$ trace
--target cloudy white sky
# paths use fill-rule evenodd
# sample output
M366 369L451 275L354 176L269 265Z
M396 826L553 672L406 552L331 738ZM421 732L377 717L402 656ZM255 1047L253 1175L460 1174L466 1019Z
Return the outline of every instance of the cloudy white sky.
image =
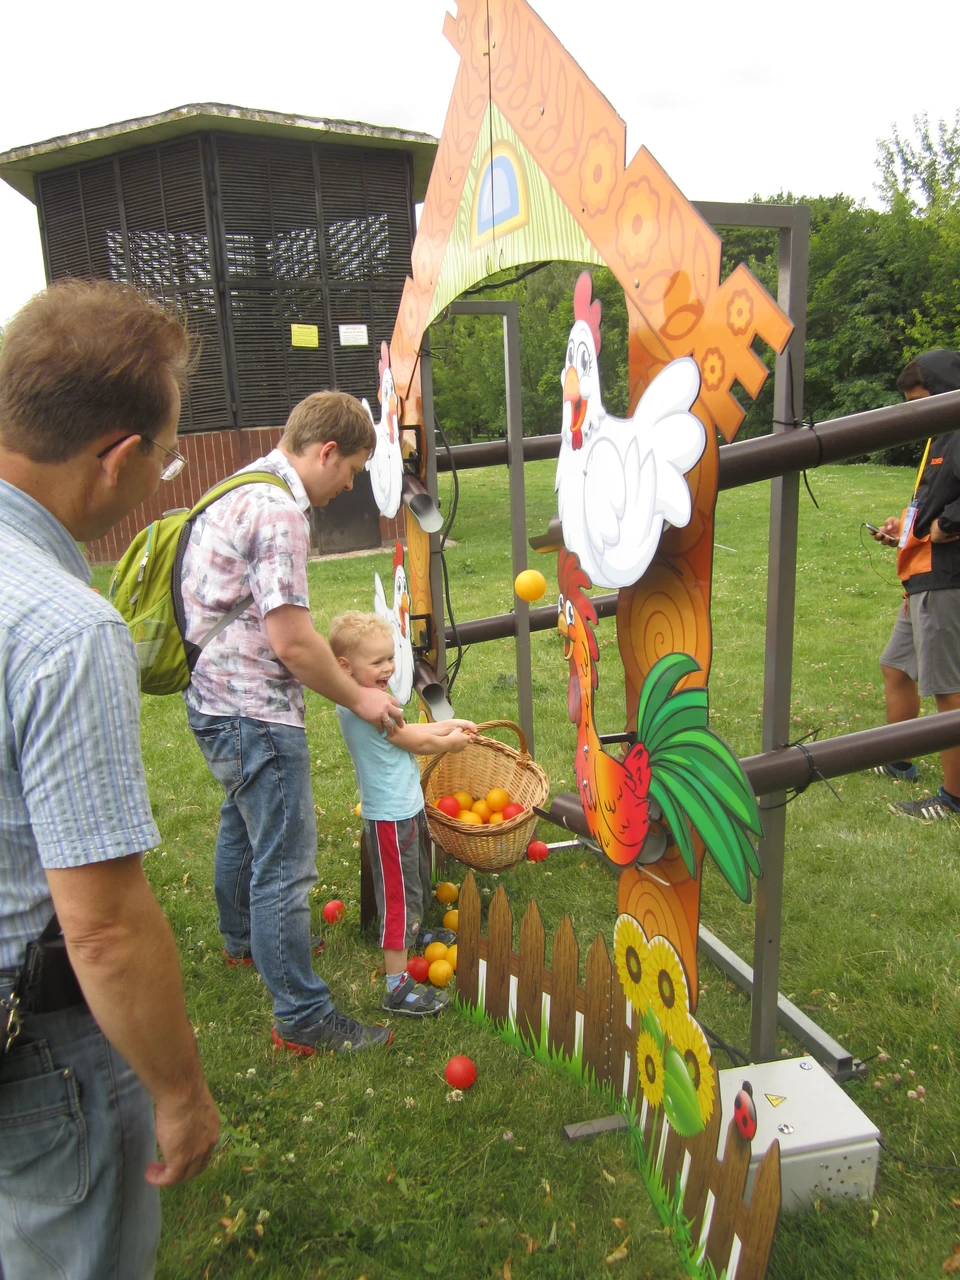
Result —
M960 104L960 2L936 0L906 10L857 0L810 0L804 5L701 0L654 4L646 0L534 0L535 7L626 121L628 156L644 143L690 199L741 200L785 190L807 194L846 193L874 204L876 139L890 136L892 125L909 134L916 113L952 120ZM252 5L246 0L173 0L167 5L133 5L127 0L91 0L84 5L56 1L5 6L3 20L3 73L0 79L0 151L193 102L215 102L441 133L458 59L441 34L446 0L316 0L308 5ZM35 211L31 203L0 181L0 325L44 282Z

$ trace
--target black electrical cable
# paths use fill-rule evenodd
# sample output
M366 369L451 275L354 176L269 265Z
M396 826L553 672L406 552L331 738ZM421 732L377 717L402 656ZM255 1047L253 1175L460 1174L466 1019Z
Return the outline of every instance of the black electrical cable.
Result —
M522 271L515 273L511 278L481 284L464 291L462 296L467 297L497 290L513 285L551 265L553 262L542 262L533 265Z
M878 1145L887 1157L898 1162L927 1172L948 1173L953 1174L960 1173L960 1166L954 1165L946 1166L930 1164L913 1160L891 1151L881 1140Z
M751 1065L749 1057L734 1046L730 1045L704 1023L700 1022L701 1027L710 1043L723 1051L728 1057L733 1067L743 1066L747 1067Z

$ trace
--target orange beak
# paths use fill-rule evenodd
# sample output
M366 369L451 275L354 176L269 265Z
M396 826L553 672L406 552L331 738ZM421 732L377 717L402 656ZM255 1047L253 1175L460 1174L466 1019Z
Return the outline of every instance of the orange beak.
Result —
M571 365L566 368L563 385L563 401L571 403L571 424L572 448L579 449L582 445L582 426L586 412L586 402L581 398L579 377L574 367Z

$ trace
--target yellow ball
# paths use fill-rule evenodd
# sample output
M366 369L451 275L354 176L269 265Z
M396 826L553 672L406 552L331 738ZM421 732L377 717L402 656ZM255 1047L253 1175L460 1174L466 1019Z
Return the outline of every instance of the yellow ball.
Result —
M450 965L453 971L456 972L457 966L457 959L458 947L456 943L448 947L447 953L444 958Z
M444 987L451 979L453 975L453 969L449 962L445 959L440 959L435 961L430 965L428 973L428 980L435 987Z
M440 882L436 887L435 894L438 901L443 904L450 904L457 901L458 895L458 888L453 882Z
M445 959L447 954L447 945L438 941L430 944L424 950L424 957L429 965L438 960Z
M444 914L443 919L443 927L456 933L458 927L459 913L457 909L451 909Z
M531 602L538 600L545 594L547 585L544 575L537 570L527 569L517 575L514 585L516 595L524 601Z
M356 816L361 816L361 804L362 803L358 802L355 807L354 811Z

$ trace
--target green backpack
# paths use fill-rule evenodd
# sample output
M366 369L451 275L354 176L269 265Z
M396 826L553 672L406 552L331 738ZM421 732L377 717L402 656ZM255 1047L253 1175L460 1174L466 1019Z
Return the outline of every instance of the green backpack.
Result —
M244 596L197 644L185 640L186 621L181 588L182 566L193 520L207 507L233 489L252 483L268 483L290 492L283 479L270 472L243 472L228 478L209 490L192 509L162 517L137 535L115 567L107 597L129 625L140 667L142 692L164 696L183 690L189 684L192 672L205 646L249 606L253 596Z

